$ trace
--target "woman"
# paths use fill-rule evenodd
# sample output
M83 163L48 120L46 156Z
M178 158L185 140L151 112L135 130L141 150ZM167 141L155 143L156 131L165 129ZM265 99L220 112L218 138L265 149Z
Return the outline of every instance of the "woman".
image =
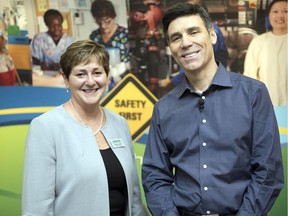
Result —
M246 54L244 66L244 74L253 78L256 78L264 82L267 86L274 106L287 106L288 102L288 97L287 93L288 91L287 74L288 72L287 63L287 0L273 0L269 6L268 11L269 20L271 25L271 30L256 37L251 41Z
M90 35L90 39L98 43L103 45L109 51L111 59L112 59L111 63L112 69L111 74L112 78L114 77L117 82L130 70L129 53L128 33L128 29L124 27L117 24L115 19L116 15L115 9L113 5L110 1L106 0L95 0L91 6L91 13L97 24L99 28L93 31Z
M32 59L32 63L34 71L39 71L40 68L44 73L44 75L54 76L59 74L60 66L60 56L70 44L75 40L70 36L63 32L63 28L62 25L63 21L63 17L61 13L57 10L53 9L50 9L45 12L44 16L44 20L46 27L47 25L48 30L47 32L43 32L35 35L32 41L30 46Z
M145 209L142 205L137 171L130 133L128 125L124 118L100 106L100 100L106 90L109 70L109 55L103 46L89 40L83 40L71 44L62 56L60 62L66 86L71 92L71 99L64 104L34 119L31 123L26 144L25 155L22 206L22 215L82 216L98 215L105 216L115 216L146 215Z
M4 19L0 17L0 86L12 86L16 85L16 70L12 59L8 52L6 45L7 44L6 33L6 25Z

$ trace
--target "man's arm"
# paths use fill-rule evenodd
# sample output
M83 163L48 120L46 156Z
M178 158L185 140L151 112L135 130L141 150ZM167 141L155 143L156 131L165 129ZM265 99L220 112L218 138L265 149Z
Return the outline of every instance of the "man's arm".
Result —
M268 212L272 207L284 184L283 166L282 162L280 141L277 121L275 116L274 109L269 96L268 91L264 84L258 89L252 99L253 118L252 135L252 150L251 155L252 177L251 182L247 189L246 193L244 195L242 204L236 216L252 215L259 216L267 215Z
M148 206L149 209L153 215L179 216L179 215L177 210L172 199L174 178L172 165L170 162L170 155L161 134L161 127L159 124L159 115L157 111L157 107L155 106L152 117L149 134L148 140L145 151L142 168L142 180Z

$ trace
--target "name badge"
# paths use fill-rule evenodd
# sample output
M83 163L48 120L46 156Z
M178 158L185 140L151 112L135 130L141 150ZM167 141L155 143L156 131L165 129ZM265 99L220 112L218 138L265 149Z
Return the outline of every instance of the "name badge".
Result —
M114 140L109 140L110 143L113 148L120 148L125 146L123 140L121 139L112 139Z

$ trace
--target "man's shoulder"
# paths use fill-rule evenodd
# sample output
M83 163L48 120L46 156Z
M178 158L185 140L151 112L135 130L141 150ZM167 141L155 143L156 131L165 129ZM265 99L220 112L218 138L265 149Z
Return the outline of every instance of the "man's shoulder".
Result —
M236 87L237 86L242 86L242 88L246 88L251 90L255 89L254 90L261 88L266 85L261 81L253 78L252 78L242 74L233 72L230 72L229 75L231 80L232 86Z
M179 85L178 85L166 94L161 97L156 103L158 106L164 105L165 106L168 104L173 103L179 99L181 95L181 92L183 88L183 85L182 88L180 83Z

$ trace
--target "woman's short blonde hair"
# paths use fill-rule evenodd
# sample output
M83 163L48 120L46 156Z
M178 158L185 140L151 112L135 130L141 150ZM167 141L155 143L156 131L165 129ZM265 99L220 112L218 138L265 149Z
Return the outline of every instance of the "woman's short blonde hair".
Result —
M76 66L77 66L84 63L85 64L90 62L94 59L96 58L99 62L99 63L104 69L108 77L109 71L109 54L105 48L101 45L91 40L80 40L71 44L62 55L60 61L60 63L62 71L68 79L72 69Z

